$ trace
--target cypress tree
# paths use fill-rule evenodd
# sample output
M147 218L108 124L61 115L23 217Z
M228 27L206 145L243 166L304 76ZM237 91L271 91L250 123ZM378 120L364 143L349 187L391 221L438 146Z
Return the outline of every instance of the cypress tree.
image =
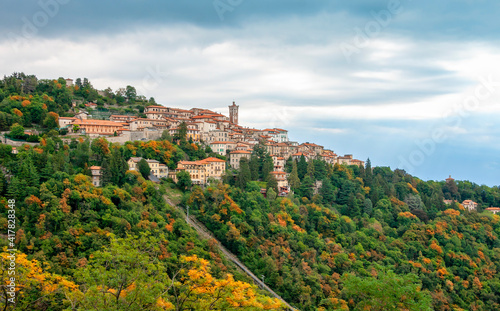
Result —
M251 180L253 181L257 181L259 178L259 160L257 156L253 155L250 157L249 167L251 174Z
M309 176L314 182L315 178L315 169L314 160L311 160L308 162L306 176Z
M141 159L138 164L137 166L139 171L144 178L148 178L148 177L150 174L150 168L146 160L145 159Z
M297 165L298 171L298 177L301 179L299 180L303 180L304 176L306 175L308 166L305 158L304 155L301 155L300 159Z
M244 157L243 156L240 160L240 170L238 176L237 184L241 189L245 189L247 182L251 181L251 173L248 159Z
M268 177L270 172L272 172L274 168L274 163L272 158L269 155L265 157L264 160L262 168L262 180L266 181Z
M266 180L267 184L267 189L272 189L277 192L278 192L278 183L276 179L273 174L268 174L268 176Z
M291 189L295 190L299 188L300 186L300 180L298 176L298 173L297 164L294 160L292 163L292 169L290 174L288 178L289 186L290 184Z
M329 204L331 205L335 199L335 190L331 182L327 177L323 181L322 186L319 190L319 192L323 198L323 204Z

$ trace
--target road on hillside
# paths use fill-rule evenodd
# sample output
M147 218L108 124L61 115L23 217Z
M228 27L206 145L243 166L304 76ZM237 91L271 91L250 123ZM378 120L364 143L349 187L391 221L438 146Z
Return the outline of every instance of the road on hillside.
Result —
M166 202L180 212L186 221L191 227L195 229L200 236L205 239L214 239L218 247L225 257L234 263L244 272L250 277L263 289L267 291L277 298L291 310L294 311L298 311L290 305L257 277L242 263L240 262L238 258L223 246L212 234L203 224L196 220L193 216L187 217L184 209L180 207L169 199L165 194L164 198Z

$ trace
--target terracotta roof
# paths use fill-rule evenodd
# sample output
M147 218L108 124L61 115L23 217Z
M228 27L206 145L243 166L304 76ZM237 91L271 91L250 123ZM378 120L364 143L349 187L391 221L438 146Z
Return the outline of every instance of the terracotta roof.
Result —
M78 119L74 121L73 124L84 125L92 125L111 126L122 126L122 123L118 122L111 121L107 120L98 120L88 119L80 120L82 119Z
M91 166L90 169L93 170L99 170L102 168L99 166Z
M477 203L471 200L464 200L462 204L465 204L463 205L468 204L477 204Z
M236 144L236 142L230 141L224 141L226 142L220 141L215 141L210 144Z
M112 115L109 117L118 117L123 118L121 117L131 118L135 118L135 116L121 115Z
M235 151L231 151L230 154L251 154L251 152L246 150L233 150Z
M486 210L493 211L500 211L500 208L496 207L488 207L490 208L486 208Z
M213 157L209 157L209 158L204 159L199 162L225 162L224 160Z
M168 107L156 105L151 105L146 107L147 108L166 108Z

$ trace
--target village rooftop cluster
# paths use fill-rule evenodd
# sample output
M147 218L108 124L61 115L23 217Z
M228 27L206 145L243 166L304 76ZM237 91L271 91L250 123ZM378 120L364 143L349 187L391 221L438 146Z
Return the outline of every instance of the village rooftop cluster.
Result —
M241 158L250 158L254 146L261 142L274 161L274 169L272 173L278 182L280 190L289 191L287 176L284 170L286 159L291 158L298 161L303 155L307 162L312 159L320 159L330 164L364 165L364 161L355 159L350 154L339 156L331 150L326 149L322 146L307 142L301 144L289 140L288 130L277 128L257 129L245 127L238 124L239 106L234 102L229 107L229 117L207 109L195 108L188 110L157 105L147 106L144 111L146 118L129 115L111 115L108 120L92 120L87 112L79 112L73 117L59 117L59 127L67 129L69 133L76 133L83 134L93 137L106 136L109 141L123 143L127 141L158 139L166 129L173 137L179 130L179 126L184 122L187 127L187 139L209 146L216 153L227 158L232 168L238 169ZM176 173L181 170L188 171L194 184L205 185L210 178L220 179L226 168L226 162L216 158L209 158L201 161L180 161L176 170L169 172L166 166L154 160L147 160L153 175L157 178L170 177L176 181ZM140 158L132 158L128 160L129 169L135 169ZM98 185L99 174L98 170L94 170L94 184ZM87 107L94 108L95 104L88 102Z

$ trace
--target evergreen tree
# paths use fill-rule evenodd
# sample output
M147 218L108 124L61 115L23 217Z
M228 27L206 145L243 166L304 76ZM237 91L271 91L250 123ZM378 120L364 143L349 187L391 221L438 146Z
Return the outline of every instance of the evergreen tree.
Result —
M301 155L300 159L297 165L298 172L298 176L300 180L303 180L307 172L308 166L304 155Z
M3 172L0 169L0 195L4 195L6 193L7 187L7 181L5 176Z
M314 179L317 180L324 180L327 175L327 171L326 162L322 160L318 159L314 160Z
M191 178L189 172L185 171L182 171L177 173L177 177L178 181L177 180L177 185L182 191L186 191L188 189L192 186L192 183Z
M101 182L102 186L105 186L111 184L113 180L111 169L111 166L109 156L105 156L101 164Z
M274 189L274 191L278 192L278 183L274 175L272 174L268 174L268 176L266 180L267 184L267 189Z
M268 178L270 171L271 173L274 169L274 163L272 157L271 158L268 154L267 156L265 156L262 167L262 178L264 181Z
M293 166L292 166L294 162L295 162L291 156L286 160L285 167L285 172L290 173L291 173L291 172L293 168Z
M138 163L137 167L139 172L140 172L143 177L147 179L150 174L151 169L150 168L146 160L145 159L141 159Z
M251 174L251 180L253 181L257 181L259 178L259 160L257 156L253 155L250 158L249 167Z
M300 186L300 180L298 176L298 172L297 165L296 161L292 161L292 169L290 174L288 178L289 186L290 184L291 189L295 190L299 188Z
M322 196L323 200L322 200L324 205L325 204L332 205L334 200L335 200L335 190L331 182L328 178L325 178L322 183L322 187L319 190L319 194Z
M366 198L364 202L364 213L365 213L369 216L371 216L373 211L373 206L372 201L368 198Z
M183 142L187 142L187 130L188 130L186 122L182 121L184 122L181 122L178 128L177 132L174 136L174 140L182 143Z
M306 197L309 199L311 199L314 193L314 182L310 176L306 175L302 181L301 185L299 189L299 192L302 197Z
M26 154L21 162L20 172L19 176L22 180L26 181L27 185L31 187L38 187L39 185L39 175L34 165L33 166L32 155L30 154Z
M371 164L371 160L368 158L366 162L365 169L364 168L365 180L365 185L369 187L371 187L373 182L373 174Z
M121 153L119 149L114 149L111 154L110 163L111 180L113 184L120 186L124 184L125 180L125 173L128 169L128 165Z
M251 182L251 173L248 159L244 157L243 156L240 160L240 169L238 175L237 184L241 189L245 189L246 185L250 180Z
M55 173L53 161L53 156L49 154L48 154L46 163L41 169L40 175L43 181L44 180L45 181L50 179L53 175Z
M314 164L315 160L310 160L308 163L307 169L306 176L309 176L314 182L315 178L315 166Z
M24 199L25 195L26 182L21 181L17 176L15 176L11 178L10 183L8 186L7 193L8 197L11 198L15 199L17 201Z

